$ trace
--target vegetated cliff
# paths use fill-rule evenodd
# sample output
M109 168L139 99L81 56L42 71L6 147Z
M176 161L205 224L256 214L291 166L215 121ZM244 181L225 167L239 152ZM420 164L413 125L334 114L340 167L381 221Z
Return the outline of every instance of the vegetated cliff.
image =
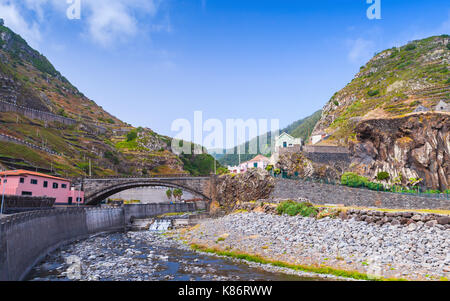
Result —
M440 101L449 102L450 98L449 64L450 56L450 37L446 34L412 42L402 47L385 50L378 54L367 63L347 86L335 94L323 108L322 117L315 127L313 135L327 133L332 136L325 143L348 146L348 141L354 139L356 134L355 129L358 122L365 119L384 118L410 113L421 105L429 109L434 107Z
M402 183L406 185L410 178L422 178L426 187L443 191L450 188L450 113L417 113L402 117L366 120L356 126L357 142L351 142L350 147L353 157L352 168L362 174L375 178L378 173L383 171L388 172L391 180L395 179L401 175Z
M236 205L242 202L249 202L263 199L267 199L274 188L275 181L274 180L267 171L260 169L252 169L247 172L242 174L232 175L229 174L220 176L216 179L217 198L216 202L212 204L210 210L212 214L220 212L225 213L229 213L233 211Z
M76 123L72 125L64 125L53 121L38 119L31 119L19 113L9 112L0 112L0 135L9 135L25 142L44 147L60 154L56 155L35 148L4 141L0 142L0 168L18 168L35 170L67 176L89 175L89 164L93 176L163 174L172 173L186 173L182 160L171 152L170 137L160 135L147 128L137 129L113 116L85 96L54 68L47 58L32 48L18 35L5 26L0 25L0 101L74 119ZM189 168L195 171L197 167L195 164Z

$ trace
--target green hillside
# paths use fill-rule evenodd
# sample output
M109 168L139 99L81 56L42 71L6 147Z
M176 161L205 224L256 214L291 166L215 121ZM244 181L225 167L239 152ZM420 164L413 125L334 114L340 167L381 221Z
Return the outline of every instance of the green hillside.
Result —
M280 133L285 132L291 135L296 138L300 138L304 141L308 140L311 134L311 133L321 116L321 111L318 111L313 114L303 119L297 121L288 126L280 131ZM238 147L234 147L234 154L216 154L215 156L222 165L228 166L236 166L239 162L239 156L237 155L237 151ZM262 153L259 147L259 141L260 137L257 137L248 142L239 146L242 151L246 153L241 154L241 163L249 160L256 156L255 154L248 154L249 148L250 143L257 143L258 147L258 154ZM269 143L269 148L271 145L272 137L272 133L267 133L267 139ZM263 155L270 156L271 154L270 152Z

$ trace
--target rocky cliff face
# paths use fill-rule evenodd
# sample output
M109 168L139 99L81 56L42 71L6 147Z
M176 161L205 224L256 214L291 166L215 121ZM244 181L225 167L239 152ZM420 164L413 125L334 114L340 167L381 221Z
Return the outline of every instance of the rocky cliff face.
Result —
M264 199L268 199L274 187L275 182L274 180L267 171L259 169L253 169L244 174L234 175L224 175L217 178L216 186L217 192L217 203L212 205L211 208L212 213L219 211L226 213L230 213L234 209L236 205L242 202L249 202Z
M401 175L403 184L407 184L409 178L422 178L426 187L443 190L450 189L450 113L422 113L420 114L412 114L408 116L395 118L367 120L359 123L356 128L357 142L351 143L350 147L353 159L352 168L356 171L372 178L376 177L377 173L382 171L389 172L391 179Z
M312 161L305 156L301 153L286 153L280 155L276 168L285 171L290 176L297 176L301 178L325 179L332 180L338 180L343 170L339 171L334 167L329 165L317 163Z

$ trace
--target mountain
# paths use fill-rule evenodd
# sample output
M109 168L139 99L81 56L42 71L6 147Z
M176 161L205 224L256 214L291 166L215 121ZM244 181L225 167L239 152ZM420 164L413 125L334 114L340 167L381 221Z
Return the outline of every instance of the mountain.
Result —
M171 152L171 138L158 134L147 128L135 128L110 114L84 95L63 76L49 61L46 57L30 47L25 40L0 22L0 169L28 169L51 173L69 177L85 176L90 173L94 176L162 174L175 173L185 173L204 174L213 170L212 158L207 154L197 157L178 156Z
M376 55L364 66L360 70L353 80L344 88L335 94L323 108L322 116L313 131L313 135L325 133L332 135L325 143L339 145L348 145L350 141L355 141L356 137L355 129L358 122L365 120L394 117L411 113L420 106L431 109L440 101L449 102L450 98L449 62L450 56L449 35L442 35L421 40L413 41L404 46L391 48Z
M303 119L297 121L288 126L280 131L280 133L286 132L296 138L302 138L303 141L308 141L309 138L314 127L320 118L321 116L321 111L318 111L313 114ZM237 151L238 147L245 153L241 155L241 162L244 162L250 160L257 155L248 153L250 143L258 143L255 145L258 145L261 138L261 136L256 137L249 141L236 147L232 150L224 150L223 152L224 154L215 154L215 150L209 151L213 153L220 163L224 165L234 166L238 165L239 161L239 156L237 155ZM272 133L267 133L268 149L270 149L272 142ZM264 155L270 156L271 151L264 153ZM262 153L258 146L258 153L258 155ZM233 152L233 154L226 154L228 152Z

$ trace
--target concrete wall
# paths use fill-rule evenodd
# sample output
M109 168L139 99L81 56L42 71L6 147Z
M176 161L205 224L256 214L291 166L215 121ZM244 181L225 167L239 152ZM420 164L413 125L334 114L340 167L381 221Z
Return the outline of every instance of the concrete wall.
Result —
M442 198L440 199L401 194L397 193L381 192L335 185L307 182L299 180L276 179L275 188L271 195L271 199L297 199L302 198L310 200L313 204L343 204L347 206L356 206L401 209L450 209L450 200Z
M170 212L184 212L197 210L195 204L150 204L146 205L129 205L119 208L73 208L36 211L0 217L0 281L12 281L24 279L33 266L45 257L45 255L62 245L98 233L124 230L132 216L139 218L146 218Z

